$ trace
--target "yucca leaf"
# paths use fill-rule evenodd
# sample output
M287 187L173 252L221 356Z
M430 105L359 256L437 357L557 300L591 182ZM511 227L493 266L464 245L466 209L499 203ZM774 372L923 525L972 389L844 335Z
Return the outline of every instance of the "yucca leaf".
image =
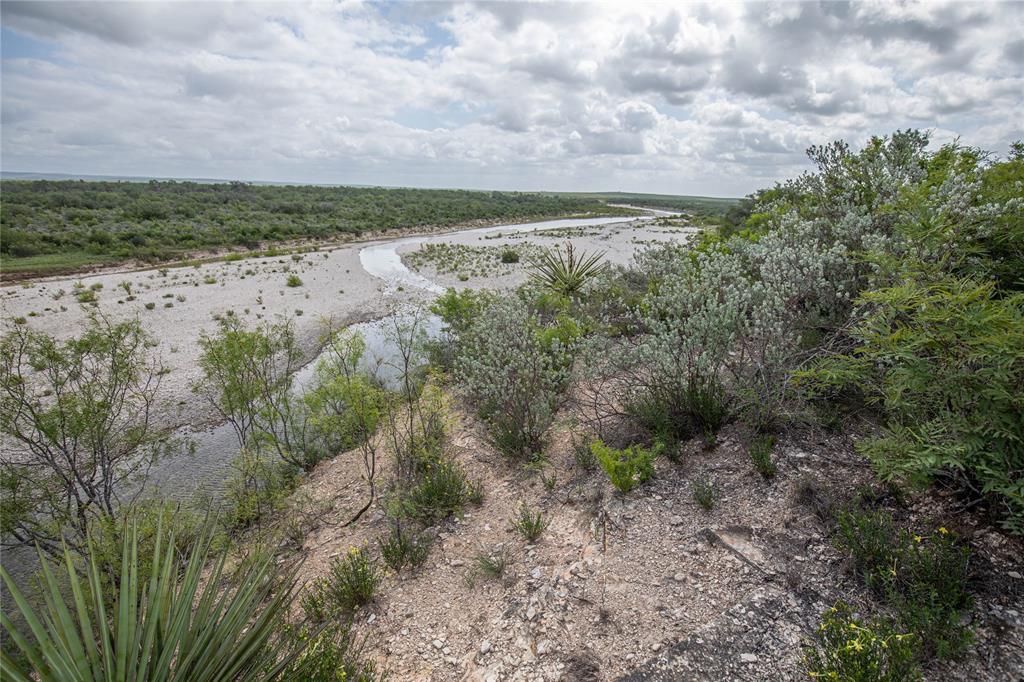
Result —
M277 648L282 614L287 613L296 585L291 578L275 591L274 564L270 557L261 557L247 566L233 587L222 587L226 555L216 557L209 575L203 574L211 554L212 534L207 528L193 544L183 567L176 556L173 532L166 535L162 521L158 524L149 577L140 575L138 531L134 523L124 525L115 608L107 609L96 551L90 540L86 544L85 568L80 570L70 552L65 549L63 568L72 598L66 600L61 590L62 583L48 564L42 563L43 608L33 607L1 566L0 572L29 631L22 633L4 613L1 623L27 661L28 670L21 669L5 651L0 661L3 678L17 681L146 682L250 682L276 679L302 651Z

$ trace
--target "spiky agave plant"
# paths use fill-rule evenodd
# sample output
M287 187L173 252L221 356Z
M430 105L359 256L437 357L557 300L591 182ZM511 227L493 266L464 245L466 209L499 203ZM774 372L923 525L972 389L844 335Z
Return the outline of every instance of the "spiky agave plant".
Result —
M90 541L83 571L65 546L63 566L54 572L41 557L41 585L45 606L38 609L28 602L5 569L0 573L28 629L23 634L5 612L1 622L27 663L27 670L15 662L6 650L0 654L0 678L17 682L68 682L195 682L260 681L276 679L299 652L277 642L281 614L286 611L295 589L291 580L275 592L271 557L252 561L232 588L220 589L225 563L225 553L214 559L209 574L203 573L211 554L212 533L206 530L193 546L183 568L174 548L173 533L165 533L161 522L156 534L151 577L139 576L138 533L134 525L124 534L117 596L111 609L103 600L101 573ZM66 603L62 582L72 591Z
M589 253L582 251L577 255L571 242L567 241L564 253L559 249L546 249L536 258L531 261L533 269L530 275L533 281L558 293L571 297L577 295L586 282L598 274L606 267L606 263L601 262L604 253Z

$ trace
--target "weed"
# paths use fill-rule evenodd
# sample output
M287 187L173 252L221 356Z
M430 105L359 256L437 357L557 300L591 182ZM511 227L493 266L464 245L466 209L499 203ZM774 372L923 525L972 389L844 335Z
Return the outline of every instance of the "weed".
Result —
M303 286L303 282L299 276L295 274L290 274L286 280L286 286L294 288Z
M402 530L401 525L396 525L386 537L378 539L382 557L386 565L394 571L399 573L404 567L416 568L425 560L429 553L431 546L430 540L424 536L416 537Z
M94 289L81 289L74 295L77 301L82 304L92 304L94 305L99 301Z
M487 552L480 552L474 558L474 563L476 572L489 579L499 579L503 577L512 560L511 554L507 548L500 545Z
M805 649L805 663L808 674L812 679L839 680L846 682L907 682L920 679L920 672L914 655L915 637L911 634L900 634L886 621L876 620L866 624L856 618L848 604L840 602L825 613L818 631L818 643Z
M772 458L772 454L775 444L775 440L774 436L762 434L755 437L747 447L747 451L756 470L760 473L763 478L768 479L772 478L777 472L777 468Z
M549 521L544 519L541 512L533 513L525 501L523 501L520 506L517 512L510 520L513 527L528 543L533 543L537 541L549 525Z
M838 546L852 555L854 568L870 589L894 611L896 623L918 636L917 650L922 658L954 658L961 654L973 639L971 628L960 621L973 602L967 590L970 553L968 549L959 545L955 537L943 528L930 535L918 535L896 528L889 513L881 511L868 512L846 511L838 515Z
M354 612L360 607L372 601L381 580L380 575L365 549L353 548L344 556L338 558L332 563L329 576L314 583L313 589L320 591L324 594L316 599L323 604L324 612L330 614L339 613L344 614Z
M653 461L661 451L663 447L660 443L649 449L634 445L622 450L617 450L609 447L598 439L591 443L590 448L599 463L607 474L612 484L621 492L626 493L650 479L654 474Z
M472 495L473 489L460 465L455 460L443 459L438 462L429 464L417 482L404 494L403 507L408 515L425 523L436 522L460 511Z
M155 302L146 302L144 306L146 310L154 310L156 305Z
M720 496L719 488L712 482L704 478L696 479L692 482L692 490L694 499L704 509L709 511L713 509Z
M588 444L582 441L578 441L574 443L574 459L576 466L583 470L588 471L594 469L597 465L597 458L593 451Z

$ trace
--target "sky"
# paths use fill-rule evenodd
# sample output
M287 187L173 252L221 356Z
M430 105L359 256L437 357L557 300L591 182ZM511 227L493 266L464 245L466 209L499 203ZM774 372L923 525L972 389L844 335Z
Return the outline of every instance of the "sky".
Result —
M493 3L15 2L2 2L1 166L4 171L212 178L289 182L565 191L636 191L737 197L809 169L805 148L841 138L857 147L873 136L908 127L932 130L934 145L956 140L1002 154L1024 133L1024 3L650 3Z

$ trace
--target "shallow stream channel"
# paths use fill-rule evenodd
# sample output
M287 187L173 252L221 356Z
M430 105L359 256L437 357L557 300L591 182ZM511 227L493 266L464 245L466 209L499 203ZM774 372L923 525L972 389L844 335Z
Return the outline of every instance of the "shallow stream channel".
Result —
M224 483L231 474L231 464L239 449L235 433L230 424L224 423L205 430L194 430L189 427L180 428L176 435L189 439L195 444L195 453L161 460L151 469L146 483L147 495L185 501L200 495L218 497ZM370 274L384 281L390 291L419 292L419 297L410 293L407 299L423 299L424 293L429 299L444 292L443 287L406 267L398 250L418 247L422 242L443 240L445 236L432 235L396 239L364 247L359 254L361 266ZM397 358L390 331L395 326L395 316L408 315L399 308L399 312L371 321L351 325L349 329L360 334L365 342L364 365L386 383L394 381L397 375L392 367ZM458 232L459 236L520 233L603 225L631 220L647 221L657 217L676 215L668 212L650 210L651 215L634 218L613 217L566 219L475 228ZM319 357L315 357L294 375L294 390L302 392L314 378ZM439 334L442 322L434 316L421 323L429 336Z
M402 261L399 249L409 250L429 241L441 241L456 234L460 236L522 233L604 225L632 221L648 221L658 217L678 215L670 212L645 209L650 215L632 218L614 217L566 219L475 228L445 235L430 235L395 239L366 246L359 253L360 262L366 272L384 281L386 290L397 303L396 312L375 320L350 325L348 329L360 334L365 342L364 365L386 384L394 383L398 375L395 365L398 359L392 331L417 303L427 301L444 292L444 287L408 269ZM163 459L153 465L145 478L143 496L186 502L204 499L215 504L222 498L224 485L232 473L232 463L240 448L233 428L228 422L202 429L187 426L177 429L174 435L194 443L194 452ZM24 587L38 564L33 549L17 548L4 551L3 564L17 582ZM314 378L320 356L315 356L293 375L293 389L301 394ZM432 315L419 323L428 336L436 336L441 330L441 320ZM6 590L0 588L0 601L6 602Z

